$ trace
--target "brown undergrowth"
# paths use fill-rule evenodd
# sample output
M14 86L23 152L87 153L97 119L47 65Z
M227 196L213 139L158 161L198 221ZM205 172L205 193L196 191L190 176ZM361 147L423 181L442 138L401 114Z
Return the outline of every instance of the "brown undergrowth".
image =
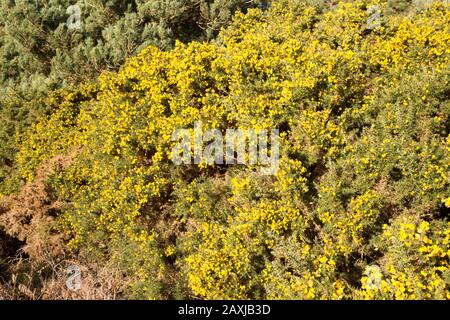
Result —
M73 259L66 259L59 262L49 261L38 263L19 257L10 260L10 267L7 275L0 284L0 300L5 299L44 300L112 300L123 299L127 296L127 292L129 287L129 282L122 274L119 269L112 266L102 266ZM77 266L80 271L80 287L76 290L71 289L67 284L71 281L67 270L71 266Z
M73 157L59 155L45 162L37 171L34 181L25 184L18 195L7 196L0 199L0 225L8 235L17 239L23 242L22 251L33 260L39 261L60 256L64 254L64 235L56 231L56 218L61 206L58 202L52 202L46 187L46 180L49 174L55 171L63 169L70 165L73 161Z
M37 170L35 179L23 186L18 195L6 196L0 199L0 299L28 299L32 300L45 299L99 299L106 300L123 298L128 286L121 272L115 266L102 266L93 263L82 257L80 253L76 254L66 251L64 243L67 239L57 229L57 217L61 207L61 203L53 202L46 186L47 177L54 172L60 171L72 164L75 152L69 155L59 155L47 161ZM70 290L67 285L69 277L67 270L69 266L77 266L81 272L80 290Z

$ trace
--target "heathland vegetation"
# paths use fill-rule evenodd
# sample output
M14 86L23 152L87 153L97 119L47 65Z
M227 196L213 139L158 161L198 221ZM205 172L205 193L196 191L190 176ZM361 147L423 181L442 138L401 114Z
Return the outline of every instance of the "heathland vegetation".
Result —
M450 299L450 8L446 0L420 6L410 1L321 1L279 0L258 3L243 1L82 1L82 29L70 32L53 20L64 16L51 6L69 1L45 1L35 13L29 8L35 1L3 1L1 29L0 70L2 77L0 175L0 216L4 287L17 297L59 297L172 299L176 298L235 299ZM262 175L257 165L177 164L172 163L173 131L182 128L192 129L195 121L201 121L204 129L226 129L280 130L279 170L274 175ZM58 270L68 263L82 265L87 271L82 292L68 294ZM13 259L7 249L14 246L21 252ZM88 2L103 3L90 11Z

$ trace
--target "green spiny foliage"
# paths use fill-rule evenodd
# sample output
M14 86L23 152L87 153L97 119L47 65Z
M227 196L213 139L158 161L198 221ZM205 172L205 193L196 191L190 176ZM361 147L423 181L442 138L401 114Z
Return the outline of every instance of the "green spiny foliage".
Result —
M259 5L259 1L231 0L219 0L213 1L199 0L88 0L72 1L68 0L2 0L0 6L0 192L9 193L15 189L14 168L14 161L16 150L16 135L22 133L41 115L53 111L42 107L40 100L51 90L76 84L93 78L104 70L115 70L124 62L125 58L150 45L165 49L171 48L176 40L187 42L193 40L211 40L230 19L233 12L237 10L245 10L249 7ZM70 6L77 4L80 10L80 27L73 29L69 28L74 11L66 11Z
M73 158L71 165L54 171L48 178L47 189L53 199L62 204L59 216L60 230L70 237L69 247L86 252L94 259L106 259L119 264L124 272L139 277L133 288L136 296L141 298L196 297L209 299L232 298L300 298L341 299L345 298L450 299L450 228L448 216L450 206L449 49L450 8L442 3L413 13L385 16L379 29L368 29L367 8L374 4L386 11L386 2L368 2L340 3L335 9L327 10L295 1L279 0L267 12L255 8L237 16L215 43L178 43L173 50L162 51L152 46L126 62L119 72L106 72L94 83L49 96L45 105L55 111L32 129L21 141L18 163L23 178L33 182L37 170L48 160L62 154ZM280 170L273 176L262 176L250 166L174 165L170 158L174 143L170 137L177 128L192 128L193 121L200 121L207 127L223 131L229 128L281 128Z

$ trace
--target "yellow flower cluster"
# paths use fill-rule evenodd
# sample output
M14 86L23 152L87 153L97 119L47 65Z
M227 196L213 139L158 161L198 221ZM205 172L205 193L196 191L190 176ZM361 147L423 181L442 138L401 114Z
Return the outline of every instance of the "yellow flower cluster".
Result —
M358 1L341 3L334 9L322 12L313 6L288 0L276 0L268 10L250 9L246 14L238 13L230 27L222 31L217 42L183 44L178 42L173 50L165 52L151 46L128 61L118 73L103 73L96 83L49 97L48 104L55 107L55 112L37 125L21 143L18 163L23 176L30 180L43 161L61 153L73 153L74 163L69 168L52 173L48 183L53 197L65 205L60 220L63 231L71 237L70 246L119 262L125 272L139 276L135 288L140 298L173 297L181 291L183 296L211 299L284 298L321 299L368 298L384 299L449 298L449 256L450 226L445 220L450 204L450 148L448 100L450 44L450 8L441 2L410 19L403 16L385 16L381 29L367 30L367 5L377 4L384 8L386 1ZM171 136L176 129L193 127L194 121L202 121L204 129L215 128L223 132L229 128L280 130L280 152L279 171L274 176L261 176L253 167L239 166L173 165L171 155L174 145Z
M379 286L367 286L367 277L363 278L362 297L369 299L379 298L386 299L450 299L450 289L448 279L450 272L450 223L444 223L443 228L437 228L443 231L437 231L429 222L418 219L412 221L405 217L398 217L391 226L385 225L382 236L388 248L383 268L384 274L380 276Z

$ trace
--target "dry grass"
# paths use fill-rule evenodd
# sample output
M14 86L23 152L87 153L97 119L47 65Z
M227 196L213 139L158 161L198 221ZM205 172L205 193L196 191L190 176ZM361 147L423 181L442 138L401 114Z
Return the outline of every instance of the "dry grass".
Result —
M26 259L17 258L12 265L14 265L7 280L0 284L0 299L6 299L17 300L21 299L30 300L116 300L126 298L127 289L129 288L129 280L125 279L119 269L111 266L105 267L81 264L79 261L67 260L57 263L49 263L37 265L32 263ZM68 279L67 266L78 266L81 272L81 284L80 289L76 291L69 289L66 283Z

